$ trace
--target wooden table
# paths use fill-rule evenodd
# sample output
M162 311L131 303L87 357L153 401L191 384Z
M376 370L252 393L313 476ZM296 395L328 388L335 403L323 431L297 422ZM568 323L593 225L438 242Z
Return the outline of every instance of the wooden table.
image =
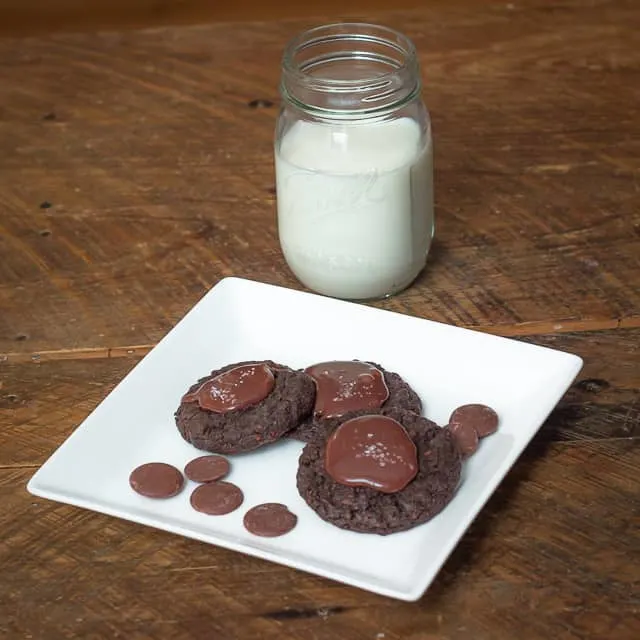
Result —
M398 27L417 41L437 143L437 241L427 271L409 291L376 306L573 351L585 359L585 369L463 539L426 595L417 604L400 603L286 568L98 514L34 498L25 491L25 482L110 390L213 284L229 274L300 288L284 264L277 244L271 143L281 51L288 37L317 20L291 20L0 41L0 497L0 636L11 638L240 638L377 640L579 638L625 639L640 638L639 566L640 408L640 5L630 0L477 2L461 0L411 11L357 16Z

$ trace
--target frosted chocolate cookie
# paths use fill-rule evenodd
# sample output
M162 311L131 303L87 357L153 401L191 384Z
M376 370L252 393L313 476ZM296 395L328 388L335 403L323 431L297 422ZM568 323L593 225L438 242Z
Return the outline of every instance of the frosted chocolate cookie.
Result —
M252 361L227 365L195 383L183 397L175 415L176 424L183 438L199 449L215 453L230 454L250 451L277 440L300 423L312 411L315 395L315 386L312 378L306 374L269 361Z
M297 476L298 491L307 504L325 521L347 530L385 535L409 529L429 520L439 513L450 501L454 495L460 479L461 461L453 435L427 419L409 411L393 409L381 414L365 415L343 422L324 441L307 444L301 454Z
M396 373L390 372L375 363L353 360L355 361L333 361L315 364L304 370L314 380L316 387L316 394L313 413L288 435L304 442L312 442L322 440L336 428L342 421L361 415L379 413L388 410L400 409L420 414L422 408L421 401L413 389Z

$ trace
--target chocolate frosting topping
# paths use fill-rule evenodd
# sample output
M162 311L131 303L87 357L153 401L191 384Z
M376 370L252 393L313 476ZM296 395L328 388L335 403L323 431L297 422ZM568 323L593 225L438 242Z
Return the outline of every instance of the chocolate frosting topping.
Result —
M403 489L418 473L417 451L415 445L402 425L394 419L380 415L366 415L346 421L335 430L327 441L325 452L325 467L328 474L337 482L350 486L369 487L385 493L394 493Z
M235 367L206 381L194 391L186 394L182 399L183 402L198 402L200 408L217 413L224 413L234 410L243 409L258 403L268 396L275 386L275 380L273 372L266 364L255 363Z
M315 364L304 371L314 379L317 391L314 412L317 417L330 418L339 417L353 411L357 411L379 409L389 397L389 392L381 371L369 363L358 361L334 361Z

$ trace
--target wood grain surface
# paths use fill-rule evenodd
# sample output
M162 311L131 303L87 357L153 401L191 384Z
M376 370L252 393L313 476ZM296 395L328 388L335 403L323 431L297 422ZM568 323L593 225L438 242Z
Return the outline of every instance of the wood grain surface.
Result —
M218 21L251 20L269 20L318 15L332 16L342 19L347 12L383 10L390 8L387 0L350 0L345 4L344 0L325 0L321 3L302 3L296 0L238 0L232 3L213 0L90 0L49 0L44 3L40 0L0 0L0 34L37 34L55 31L69 31L113 28L117 29ZM424 0L399 0L393 4L396 10L412 9L424 4ZM429 0L430 4L443 3L447 0ZM475 0L476 4L487 0Z
M297 287L281 256L276 235L271 141L277 111L279 60L285 41L307 23L286 21L179 28L141 32L0 41L0 170L3 180L0 238L0 354L28 357L43 350L104 349L154 344L221 277L232 274ZM418 44L436 141L437 240L426 271L409 291L377 306L505 334L640 325L638 176L640 152L639 86L640 10L634 2L567 2L557 5L533 1L510 5L439 5L414 12L384 14L377 19L408 32ZM272 101L272 108L250 108L255 99Z
M327 640L636 640L640 633L640 167L640 4L631 0L519 0L508 2L433 0L412 11L373 13L367 3L344 5L350 16L388 24L407 32L418 46L436 143L437 239L425 272L409 290L376 306L575 352L586 360L583 371L464 537L426 595L418 603L401 603L270 563L102 515L35 498L24 489L28 479L136 363L214 283L231 274L300 289L281 257L276 234L272 138L278 103L279 58L286 40L302 28L320 22L313 4L300 8L302 19L275 21L277 7L262 21L104 33L0 39L0 505L0 639L115 638ZM27 30L146 24L219 18L244 6L185 0L82 3L60 0L42 7L41 21L21 22ZM0 33L14 29L36 4L0 0ZM321 7L331 19L344 9L333 0ZM270 7L294 6L282 0Z
M639 633L638 606L639 568L633 561L640 551L640 473L640 367L640 329L530 337L527 341L576 352L587 362L583 372L469 530L426 595L416 604L399 603L290 569L116 519L39 499L27 494L24 487L32 473L137 362L137 357L3 365L0 392L0 409L5 427L0 434L0 498L4 507L0 545L0 636L14 638L96 637L163 638L238 638L384 640L555 638L561 640L592 638L631 640Z
M97 29L126 29L177 24L242 20L274 20L286 18L321 15L341 19L354 12L389 10L388 0L350 0L345 4L344 0L323 0L321 4L316 2L302 3L296 0L238 0L234 3L217 0L90 0L50 0L46 3L39 0L0 0L0 35L19 35L49 33L56 31L87 31ZM412 9L424 4L424 0L398 0L392 7L397 10ZM429 4L445 4L446 0L429 0ZM488 0L475 0L477 5Z

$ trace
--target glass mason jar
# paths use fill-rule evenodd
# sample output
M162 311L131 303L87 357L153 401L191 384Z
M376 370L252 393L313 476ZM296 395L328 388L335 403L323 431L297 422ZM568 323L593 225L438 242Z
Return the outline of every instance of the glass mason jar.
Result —
M433 151L430 118L421 98L420 70L414 45L406 36L383 26L345 23L318 27L298 35L287 46L283 55L281 84L282 106L276 127L275 148L278 230L281 249L291 270L303 285L323 295L352 300L374 299L390 296L408 287L424 267L434 232L433 193Z

